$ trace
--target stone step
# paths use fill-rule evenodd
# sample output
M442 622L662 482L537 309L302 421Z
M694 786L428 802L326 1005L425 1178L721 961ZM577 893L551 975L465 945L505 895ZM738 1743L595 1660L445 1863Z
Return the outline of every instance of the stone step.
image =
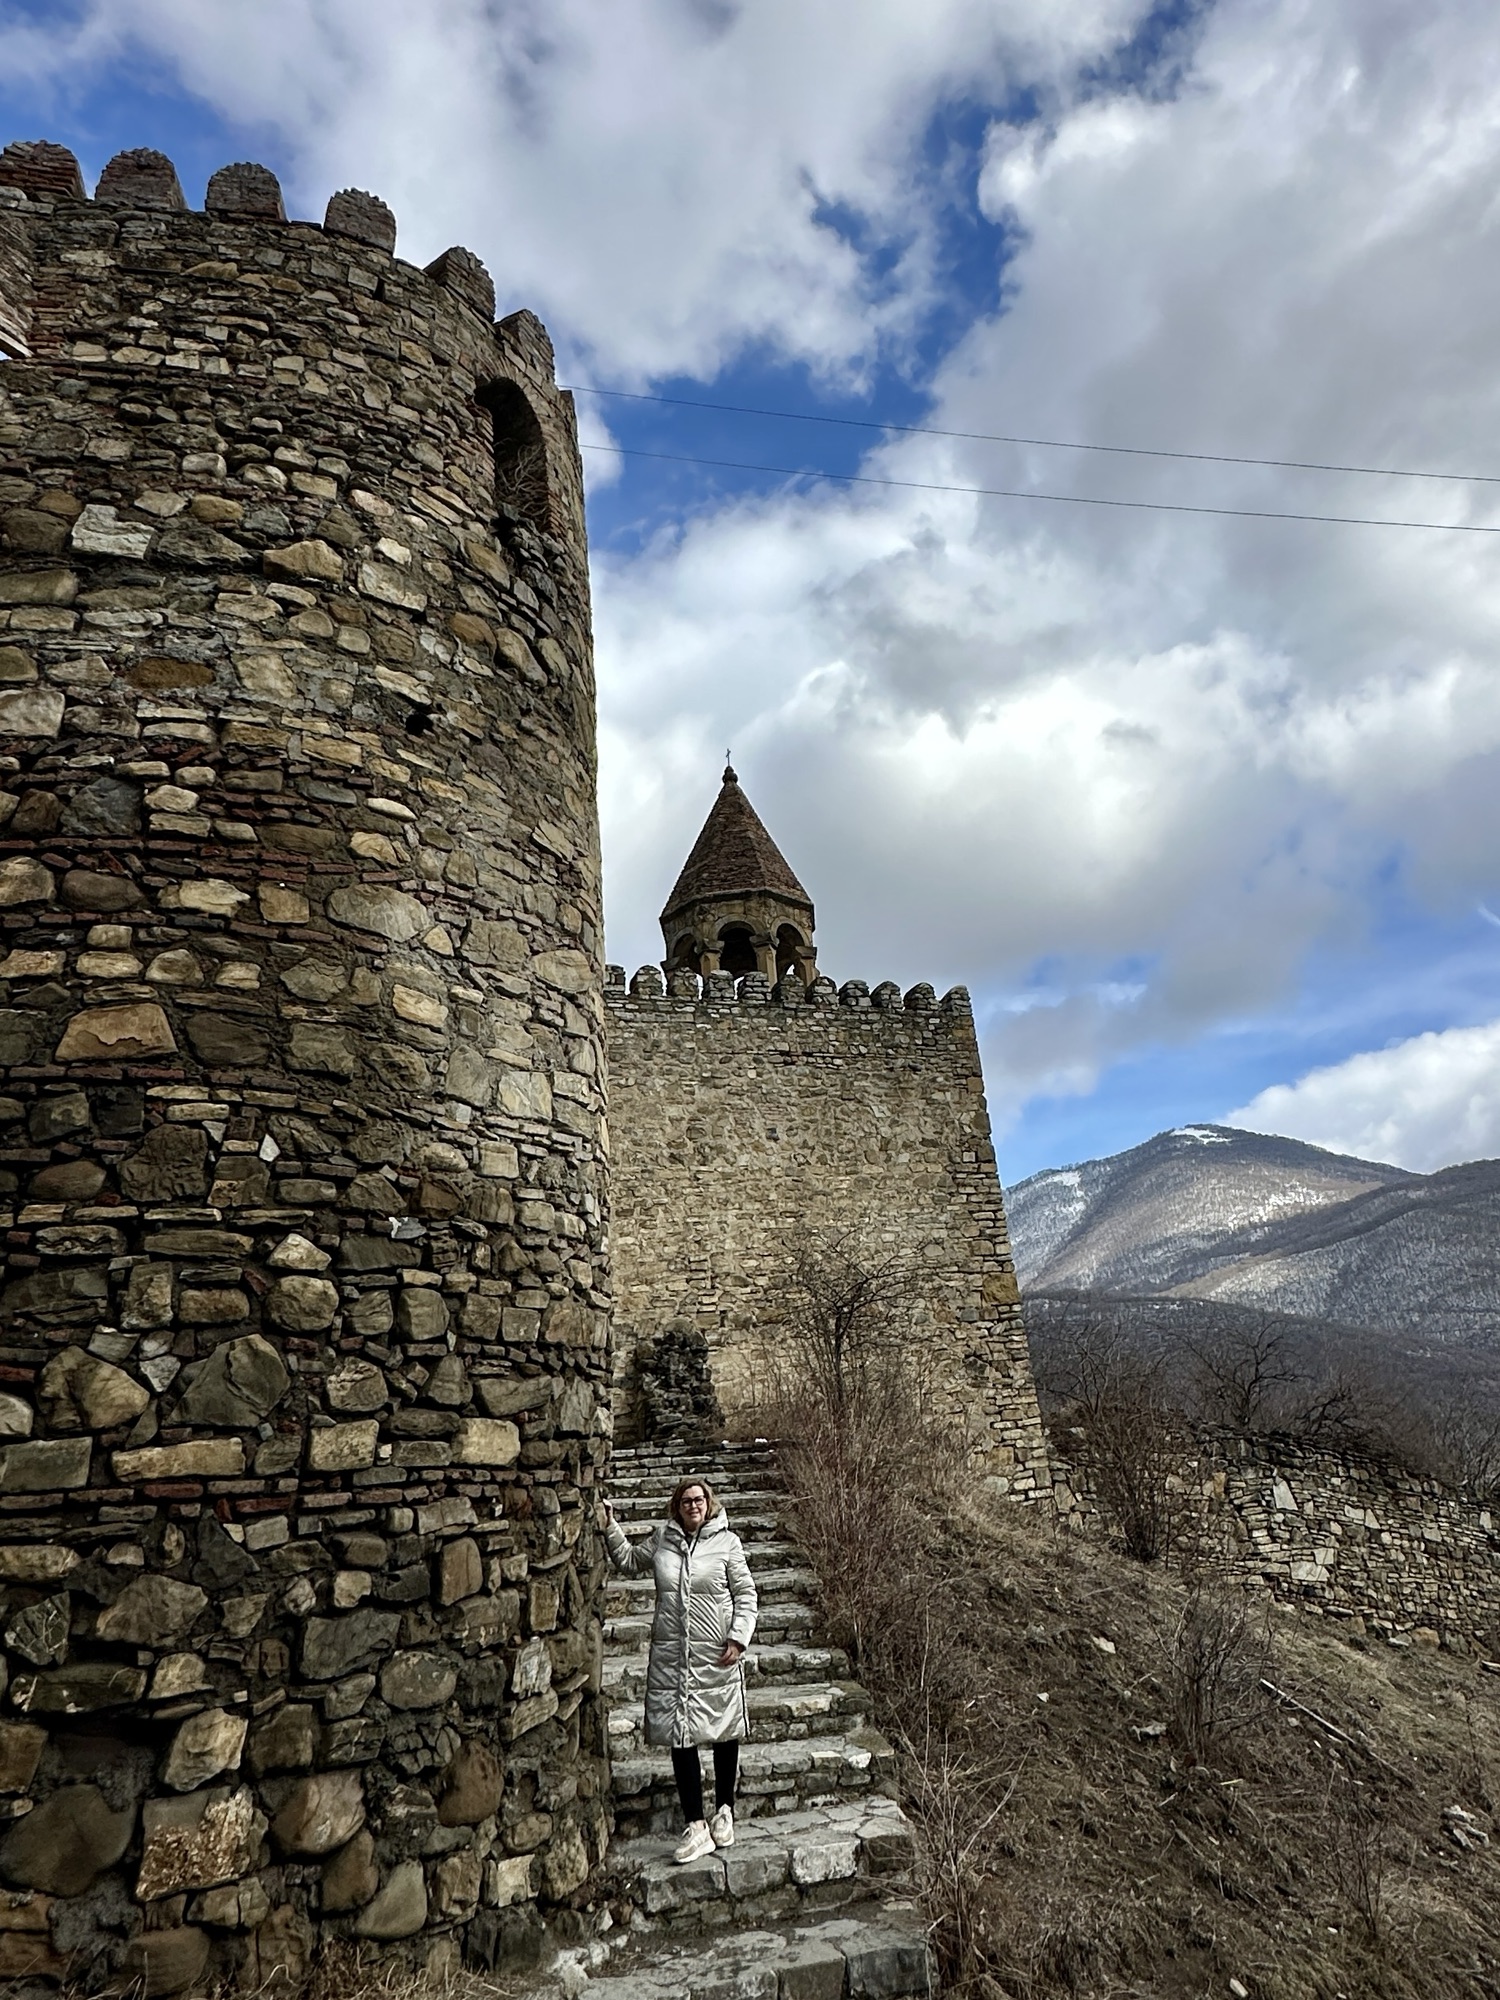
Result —
M671 1859L680 1832L614 1842L607 1861L609 1892L670 1927L774 1921L869 1898L873 1886L885 1891L897 1885L914 1860L913 1829L898 1805L882 1797L741 1822L733 1845L695 1863L680 1866Z
M625 1474L678 1478L699 1476L707 1478L741 1476L748 1471L761 1471L779 1477L779 1467L775 1453L764 1449L709 1447L669 1452L653 1452L637 1446L619 1449L613 1456L612 1464Z
M719 1492L764 1485L769 1490L784 1491L784 1476L774 1459L745 1459L733 1462L695 1461L676 1464L653 1464L616 1455L608 1471L611 1484L632 1490L640 1490L649 1485L665 1495L684 1478L703 1478Z
M828 1736L862 1728L867 1717L868 1695L856 1682L826 1680L812 1683L749 1684L747 1691L752 1740L764 1743ZM640 1700L616 1700L608 1713L611 1757L627 1756L644 1749L644 1703Z
M887 1794L895 1775L895 1754L881 1732L867 1724L848 1733L790 1741L746 1742L741 1753L736 1815L744 1821L808 1809L858 1796ZM614 1758L612 1791L617 1830L623 1838L680 1830L680 1813L669 1761L664 1752Z
M775 1447L764 1440L743 1442L710 1439L693 1442L670 1440L637 1443L620 1447L615 1454L617 1461L633 1464L670 1464L688 1469L701 1468L709 1463L727 1464L751 1461L776 1464Z
M937 1992L936 1970L917 1913L909 1903L895 1901L867 1903L819 1921L733 1930L708 1940L678 1941L667 1935L626 1941L587 1984L587 2000L926 2000Z
M851 1671L848 1656L841 1649L819 1646L763 1645L756 1642L745 1657L744 1668L752 1687L759 1681L769 1684L786 1680L814 1681L848 1679ZM640 1699L644 1692L649 1649L644 1645L632 1650L611 1646L603 1661L603 1687L612 1700Z
M811 1603L790 1599L761 1597L755 1644L771 1645L808 1639L816 1627L816 1610ZM652 1623L649 1589L628 1604L623 1600L605 1617L604 1636L607 1649L635 1650L648 1644Z

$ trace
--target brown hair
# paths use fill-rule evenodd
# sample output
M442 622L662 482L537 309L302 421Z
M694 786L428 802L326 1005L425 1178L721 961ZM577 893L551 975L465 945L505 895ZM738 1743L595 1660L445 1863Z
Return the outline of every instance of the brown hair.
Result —
M694 1476L680 1480L674 1490L668 1506L668 1518L681 1528L680 1503L685 1493L695 1487L701 1488L707 1503L705 1521L712 1518L719 1510L719 1505L711 1485L704 1479Z

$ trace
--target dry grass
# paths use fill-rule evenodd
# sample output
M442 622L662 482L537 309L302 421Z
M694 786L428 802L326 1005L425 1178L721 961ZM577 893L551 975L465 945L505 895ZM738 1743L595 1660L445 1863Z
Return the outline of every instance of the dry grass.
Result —
M1500 1994L1500 1851L1486 1844L1500 1744L1500 1683L1471 1661L1424 1649L1360 1648L1314 1617L1287 1613L1230 1585L1140 1564L1057 1529L1037 1511L978 1508L917 1408L831 1419L812 1405L782 1409L780 1431L803 1536L823 1580L830 1636L848 1647L903 1761L907 1804L926 1836L926 1895L947 1991L974 2000L1118 2000L1228 1993L1233 1978L1256 2000L1433 2000ZM1457 1805L1469 1816L1462 1846L1443 1811Z
M452 1966L436 1972L396 1954L381 1954L377 1948L341 1941L326 1945L314 1954L310 1967L274 1970L257 1979L240 1974L189 1989L195 2000L374 2000L524 2000L529 2000L533 1990L529 1983L510 1984L486 1975L473 1975ZM112 2000L150 2000L144 1979L116 1980L103 1984L86 1978L61 1985L56 2000L95 2000L102 1991Z

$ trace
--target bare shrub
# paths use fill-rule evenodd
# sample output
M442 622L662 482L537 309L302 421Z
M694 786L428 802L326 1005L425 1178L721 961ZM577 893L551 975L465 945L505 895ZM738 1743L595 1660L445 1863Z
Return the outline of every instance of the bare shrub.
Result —
M1263 1714L1268 1704L1262 1683L1271 1665L1271 1642L1267 1611L1243 1590L1197 1583L1190 1589L1168 1643L1166 1680L1171 1734L1179 1749L1195 1764L1208 1765L1218 1760L1229 1740Z
M1357 1919L1370 1945L1381 1945L1385 1932L1385 1894L1389 1846L1384 1805L1370 1783L1357 1779L1345 1765L1337 1765L1331 1777L1324 1812L1329 1861L1344 1904Z
M882 1370L878 1396L856 1389L837 1404L826 1381L798 1390L784 1375L766 1426L783 1440L782 1459L798 1514L800 1534L823 1579L823 1607L829 1635L864 1672L910 1689L916 1716L941 1716L963 1699L964 1687L953 1682L947 1611L931 1590L931 1503L956 1495L962 1452L930 1419L915 1387L902 1394L898 1374ZM925 1586L913 1591L912 1578L923 1577Z
M921 1302L917 1269L909 1255L873 1247L859 1229L805 1231L790 1241L782 1289L783 1311L773 1328L775 1373L784 1389L803 1398L811 1396L833 1412L856 1409L863 1419L889 1405L894 1415L921 1398L922 1381L914 1335Z
M922 1859L924 1898L934 1923L934 1940L945 1987L997 1962L1009 1939L1009 1925L995 1892L995 1881L1005 1856L1006 1817L1019 1783L1024 1754L1009 1769L955 1745L950 1735L928 1733L919 1741L898 1735L912 1774L913 1805L925 1835Z

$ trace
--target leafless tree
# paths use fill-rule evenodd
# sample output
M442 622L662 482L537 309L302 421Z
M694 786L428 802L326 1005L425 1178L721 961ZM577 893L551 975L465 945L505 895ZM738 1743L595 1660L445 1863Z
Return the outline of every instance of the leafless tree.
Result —
M1162 1356L1131 1340L1118 1324L1081 1301L1063 1317L1050 1342L1039 1379L1066 1452L1079 1463L1101 1504L1117 1520L1128 1552L1142 1561L1155 1561L1190 1538L1200 1512L1196 1482L1190 1474L1197 1455L1190 1430L1171 1391Z
M1226 1429L1239 1436L1286 1436L1313 1447L1355 1447L1375 1440L1387 1411L1385 1399L1372 1366L1333 1341L1314 1336L1306 1326L1276 1312L1249 1308L1200 1321L1188 1318L1180 1338L1185 1406L1196 1421Z
M1268 1312L1246 1314L1233 1321L1184 1331L1182 1343L1199 1405L1206 1419L1245 1434L1275 1427L1283 1414L1290 1392L1306 1385L1306 1370L1285 1320Z
M867 1405L897 1393L909 1393L914 1379L914 1336L920 1299L917 1271L910 1256L873 1248L860 1230L805 1231L789 1242L782 1317L775 1331L794 1374L804 1386L813 1388L839 1414L855 1400Z

